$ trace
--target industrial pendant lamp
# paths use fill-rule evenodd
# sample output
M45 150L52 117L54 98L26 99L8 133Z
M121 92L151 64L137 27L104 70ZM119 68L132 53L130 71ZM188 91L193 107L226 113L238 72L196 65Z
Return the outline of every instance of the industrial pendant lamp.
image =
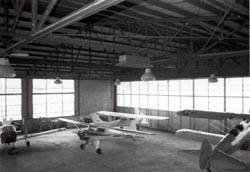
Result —
M59 77L56 77L56 81L55 79L54 84L62 84L62 82Z
M114 85L120 85L121 83L119 79L117 78L114 83Z
M141 80L144 81L151 81L156 79L154 75L151 71L151 68L147 68L146 67L145 72L141 77Z
M14 69L9 63L9 59L5 58L0 58L0 77L15 77L16 75L16 73Z
M217 83L218 81L217 76L216 78L215 74L211 74L209 78L208 77L208 82L211 83Z

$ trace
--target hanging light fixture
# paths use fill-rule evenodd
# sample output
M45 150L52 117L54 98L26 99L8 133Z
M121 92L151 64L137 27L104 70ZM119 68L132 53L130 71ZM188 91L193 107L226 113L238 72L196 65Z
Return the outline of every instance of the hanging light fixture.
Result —
M14 69L9 63L9 59L5 58L0 58L0 77L15 77L16 75L16 73Z
M62 82L59 77L56 77L56 81L55 79L54 84L62 84Z
M211 74L209 78L208 77L208 82L211 83L217 83L218 81L217 76L216 78L215 74Z
M117 78L114 83L114 85L120 85L121 83L119 79L120 78Z
M156 79L154 75L151 71L151 68L147 68L146 67L145 72L141 77L141 80L144 81L151 81Z

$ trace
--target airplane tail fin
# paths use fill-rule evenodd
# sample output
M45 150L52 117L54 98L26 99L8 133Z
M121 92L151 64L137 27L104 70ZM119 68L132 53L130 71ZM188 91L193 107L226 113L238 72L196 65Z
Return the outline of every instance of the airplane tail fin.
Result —
M206 169L210 168L210 159L213 153L213 149L211 145L208 141L207 139L204 139L201 146L200 154L199 159L199 163L200 169Z

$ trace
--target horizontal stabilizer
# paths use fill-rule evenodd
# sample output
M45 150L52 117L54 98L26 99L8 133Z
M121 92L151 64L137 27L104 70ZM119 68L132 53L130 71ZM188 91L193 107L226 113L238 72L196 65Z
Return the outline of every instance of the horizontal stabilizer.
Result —
M127 129L122 129L119 127L114 127L111 129L114 129L120 131L132 133L142 134L151 135L155 135L155 133L141 131L137 130Z
M123 118L136 119L145 119L158 120L162 120L169 119L169 117L156 116L146 115L140 114L124 113L119 112L103 111L98 111L97 114L102 115L117 117Z
M59 118L57 119L64 122L71 123L77 125L79 125L87 127L91 124L84 123L86 122L81 122L68 119L63 118Z
M209 140L209 142L213 144L216 144L225 136L223 135L211 133L200 131L188 129L180 129L176 131L176 136L180 137L181 138L189 139L193 140L200 141L200 142L204 140L205 138Z

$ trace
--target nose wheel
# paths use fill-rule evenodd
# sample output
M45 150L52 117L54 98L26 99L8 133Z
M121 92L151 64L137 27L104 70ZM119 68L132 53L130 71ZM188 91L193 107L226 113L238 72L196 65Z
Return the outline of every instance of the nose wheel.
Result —
M26 141L26 146L29 147L30 145L30 141Z

